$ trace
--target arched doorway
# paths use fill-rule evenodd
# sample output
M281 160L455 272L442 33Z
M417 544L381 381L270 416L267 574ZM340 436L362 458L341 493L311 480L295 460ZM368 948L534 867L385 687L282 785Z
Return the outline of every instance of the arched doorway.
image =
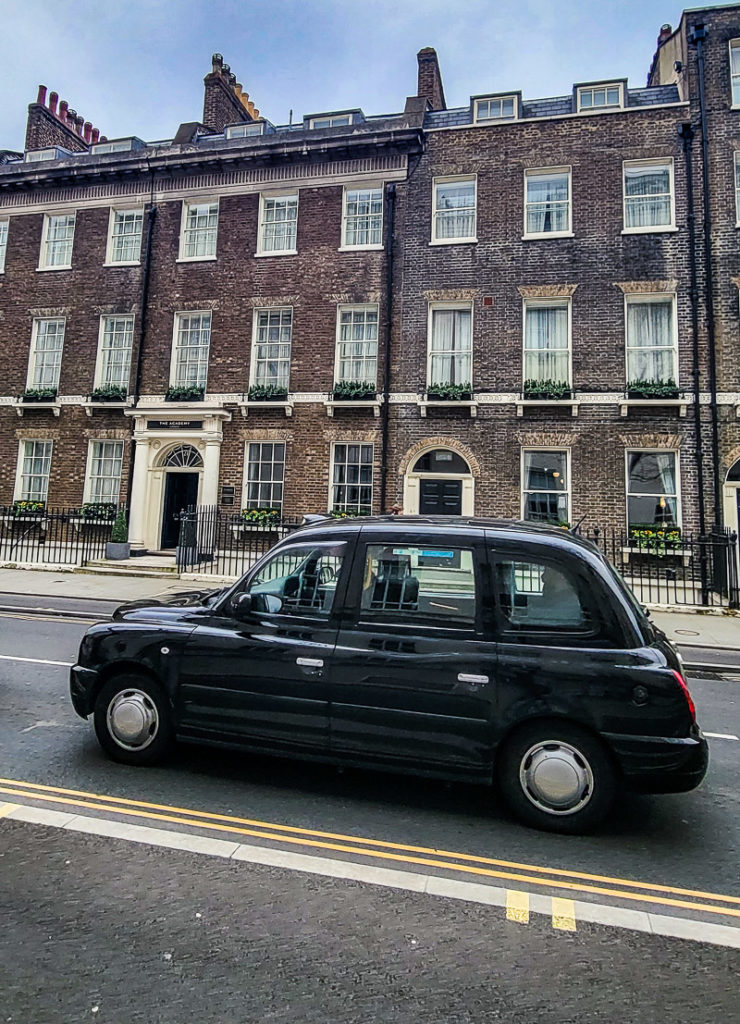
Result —
M474 515L474 480L469 464L459 453L451 449L439 446L420 453L409 466L404 480L404 509L408 514L437 515Z
M740 525L740 457L734 463L727 472L724 485L724 524L737 532Z
M173 548L178 544L180 512L184 509L197 504L200 480L203 469L203 459L196 448L189 444L177 444L164 452L159 464L165 472L163 496L160 544L162 551Z

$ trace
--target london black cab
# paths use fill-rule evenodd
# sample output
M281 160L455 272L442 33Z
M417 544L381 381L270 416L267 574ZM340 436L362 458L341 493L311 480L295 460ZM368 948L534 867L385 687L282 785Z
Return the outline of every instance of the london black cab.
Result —
M98 740L110 757L139 766L161 760L176 739L240 747L290 756L498 784L511 809L527 824L572 833L590 828L607 813L619 786L651 792L680 792L696 787L707 772L708 752L675 648L650 621L617 573L594 546L560 529L484 519L395 516L314 521L280 542L231 587L215 594L121 607L112 623L95 625L85 634L71 677L71 699L80 716L93 715Z

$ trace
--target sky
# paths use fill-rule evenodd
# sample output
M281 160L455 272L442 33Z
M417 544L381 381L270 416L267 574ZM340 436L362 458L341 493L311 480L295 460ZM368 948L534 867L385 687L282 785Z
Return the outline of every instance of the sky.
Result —
M428 45L438 52L448 107L467 105L470 95L520 89L526 99L568 94L574 82L627 76L631 87L644 86L661 24L678 25L682 8L675 0L433 0L41 0L3 0L0 45L0 149L22 150L28 103L35 101L39 84L45 85L109 138L136 135L148 141L171 138L180 123L201 119L204 75L210 71L212 52L220 52L262 114L278 125L316 112L360 106L367 115L398 112L416 89L416 51Z

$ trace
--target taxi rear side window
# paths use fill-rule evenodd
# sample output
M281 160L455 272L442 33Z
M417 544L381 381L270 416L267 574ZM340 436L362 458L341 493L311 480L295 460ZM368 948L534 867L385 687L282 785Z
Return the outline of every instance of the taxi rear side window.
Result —
M395 621L418 621L423 619L436 621L440 626L471 626L475 624L477 596L474 563L474 553L471 549L431 546L370 545L366 548L361 599L362 618L392 616Z

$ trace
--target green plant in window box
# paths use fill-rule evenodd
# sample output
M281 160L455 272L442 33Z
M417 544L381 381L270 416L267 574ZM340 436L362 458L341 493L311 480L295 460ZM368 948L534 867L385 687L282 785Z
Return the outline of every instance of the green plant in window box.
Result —
M361 400L367 400L374 399L377 393L375 385L369 382L357 380L338 381L334 386L333 391L333 398L338 401Z
M90 397L91 401L108 402L120 402L126 400L128 390L126 386L120 385L112 385L108 384L97 387L91 392Z
M368 511L363 510L349 511L348 510L335 508L330 511L330 516L335 519L341 519L368 516L372 514Z
M79 514L82 519L106 522L113 522L117 514L117 505L114 503L102 502L91 502L81 505Z
M21 397L23 402L45 402L54 401L57 396L57 389L49 387L42 387L38 388L32 388L26 389Z
M662 380L648 380L644 381L636 380L627 383L627 392L628 398L639 399L678 399L680 393L675 381L671 379Z
M550 379L539 380L535 379L526 379L523 385L523 395L525 399L548 401L557 400L566 400L572 397L571 387L567 382Z
M45 510L45 502L32 500L15 500L9 514L15 517L27 517L32 516L37 517L42 515Z
M250 387L247 396L248 401L283 401L287 399L288 393L287 387L280 385L267 385L255 384Z
M279 524L281 520L281 510L274 507L272 508L266 508L242 509L240 513L240 519L246 524L268 528Z
M165 401L170 402L203 401L205 389L203 385L193 385L174 385L169 387L165 394Z
M681 531L679 527L669 524L635 524L630 527L629 534L630 542L642 550L663 554L681 546Z
M472 399L472 386L469 382L465 383L439 382L428 385L427 392L427 399L441 401L468 401Z

